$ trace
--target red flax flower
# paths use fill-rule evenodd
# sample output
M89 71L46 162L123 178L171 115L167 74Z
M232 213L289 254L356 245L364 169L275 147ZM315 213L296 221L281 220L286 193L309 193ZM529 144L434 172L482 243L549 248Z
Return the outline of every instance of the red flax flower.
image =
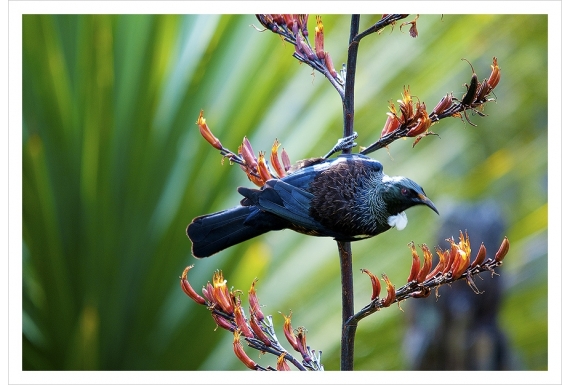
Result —
M421 248L424 256L424 260L422 268L419 273L417 278L418 282L424 282L432 267L432 255L429 249L426 244L422 244Z
M226 314L233 314L233 310L234 308L232 300L221 270L217 270L214 274L213 279L213 296L215 301Z
M270 158L271 164L276 173L279 178L284 178L282 177L286 176L286 171L284 165L279 161L278 152L278 148L280 145L279 141L276 138L272 147L271 156Z
M407 244L410 248L412 252L412 264L407 282L409 283L417 280L418 275L420 271L420 259L415 247L415 243L411 242Z
M272 346L272 344L268 337L264 333L259 321L255 318L254 314L251 314L250 317L249 323L256 337L260 340L267 346Z
M186 267L181 277L180 276L181 282L181 287L185 294L186 294L192 299L199 304L203 305L206 303L205 299L201 296L194 290L190 284L187 279L187 274L190 269L193 268L193 265Z
M386 284L387 290L387 294L381 301L381 302L384 307L388 307L389 305L393 303L396 297L396 290L394 285L392 284L387 275L383 274L382 273L382 278Z
M280 371L290 371L290 368L287 363L285 359L286 353L284 352L278 357L277 362L277 370Z
M366 274L370 277L372 285L372 291L371 300L378 298L381 290L381 286L379 278L368 270L366 269L361 269L361 272Z
M221 151L223 147L219 139L215 137L209 128L206 123L206 119L203 116L203 110L201 110L196 124L199 126L199 129L202 136L215 148Z
M500 80L500 76L501 76L500 72L500 68L498 65L497 58L493 56L493 63L491 66L492 71L488 81L489 86L493 89L497 86Z
M236 355L248 368L252 370L257 370L258 366L245 352L241 343L240 338L240 333L236 330L234 333L233 348Z
M448 240L451 244L451 254L455 253L454 260L452 267L452 278L457 279L464 273L469 266L471 251L469 239L468 237L464 237L462 232L460 232L460 240L459 244L456 244L453 239Z
M235 321L237 326L239 330L245 337L252 338L254 337L253 333L251 330L243 313L243 309L241 306L241 302L237 296L236 298L234 307L234 311Z
M257 281L257 277L252 283L248 293L248 297L251 310L252 314L254 314L256 318L260 321L264 319L264 315L262 311L261 312L261 307L258 300L255 288L255 284Z
M264 153L260 152L258 158L257 172L261 179L264 183L266 182L270 179L272 179L272 177L267 164L265 160Z
M322 21L320 16L318 14L316 17L316 22L317 24L315 28L315 48L316 54L319 59L324 59L325 55L324 48L324 29Z
M285 319L283 330L285 336L289 343L293 348L294 350L298 351L298 346L294 331L293 330L291 323L291 319L292 313L290 312L289 316L283 315Z

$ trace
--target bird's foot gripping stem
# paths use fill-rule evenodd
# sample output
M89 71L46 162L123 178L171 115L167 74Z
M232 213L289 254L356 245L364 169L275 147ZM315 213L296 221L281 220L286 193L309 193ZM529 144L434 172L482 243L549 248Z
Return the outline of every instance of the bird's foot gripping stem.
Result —
M358 137L358 135L355 131L352 135L339 139L336 144L324 157L326 159L328 158L335 153L341 151L349 149L351 149L357 145L357 143L353 141Z

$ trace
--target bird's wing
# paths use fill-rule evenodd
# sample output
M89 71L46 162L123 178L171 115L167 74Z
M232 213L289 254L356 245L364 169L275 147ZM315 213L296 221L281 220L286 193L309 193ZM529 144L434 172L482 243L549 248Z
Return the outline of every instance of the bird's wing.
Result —
M267 182L262 190L255 190L243 188L239 188L238 191L261 209L274 214L304 228L317 230L323 227L309 216L309 212L311 201L314 195L302 189L296 187L279 179L272 179Z

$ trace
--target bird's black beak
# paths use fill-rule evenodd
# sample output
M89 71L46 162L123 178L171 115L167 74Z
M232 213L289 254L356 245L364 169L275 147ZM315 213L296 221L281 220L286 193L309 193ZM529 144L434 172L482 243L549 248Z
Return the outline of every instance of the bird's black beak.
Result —
M418 195L420 199L421 203L427 206L433 210L433 211L439 215L439 213L437 209L431 200L426 196L422 194L418 194Z

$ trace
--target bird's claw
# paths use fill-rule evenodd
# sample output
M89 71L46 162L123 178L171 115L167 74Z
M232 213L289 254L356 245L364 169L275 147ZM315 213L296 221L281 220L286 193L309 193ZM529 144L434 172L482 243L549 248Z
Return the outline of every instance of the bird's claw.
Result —
M345 137L339 139L335 145L324 157L326 159L328 158L335 153L341 151L351 149L357 145L357 143L353 141L358 137L358 135L355 131L352 135Z

